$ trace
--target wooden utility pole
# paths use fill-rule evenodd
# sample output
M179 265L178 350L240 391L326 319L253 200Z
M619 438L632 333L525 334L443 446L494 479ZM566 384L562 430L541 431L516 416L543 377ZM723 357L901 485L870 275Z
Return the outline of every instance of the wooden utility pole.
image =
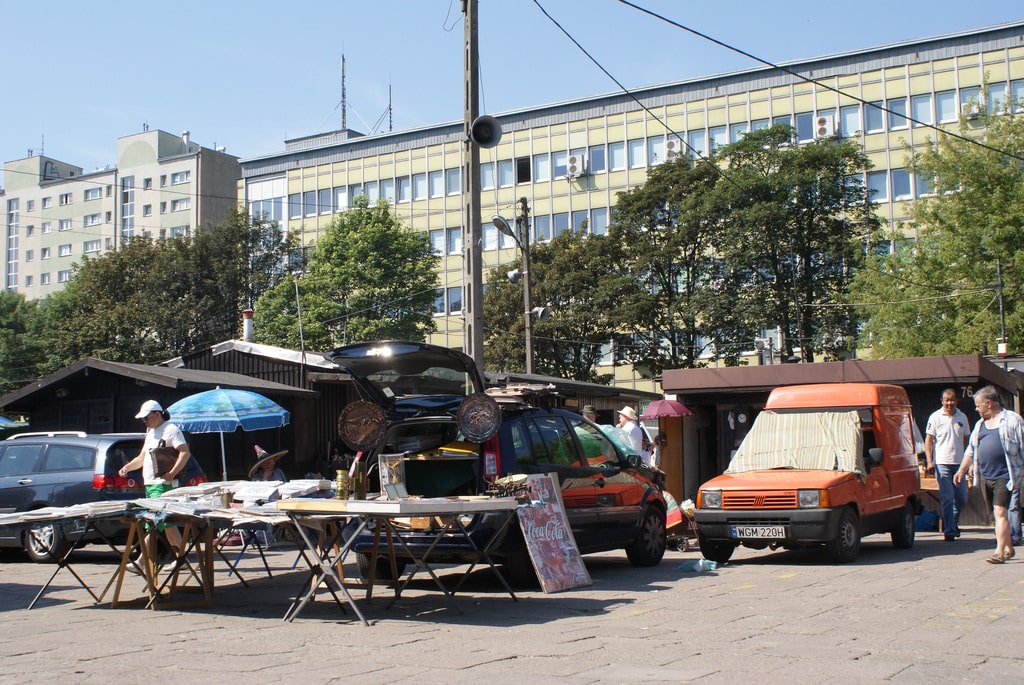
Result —
M477 0L463 0L462 4L465 17L465 60L464 157L463 181L464 187L463 240L464 286L466 290L464 295L463 310L465 324L464 341L464 350L475 362L481 374L484 373L483 316L483 290L481 246L482 238L480 188L480 147L471 139L471 130L479 112L479 72Z

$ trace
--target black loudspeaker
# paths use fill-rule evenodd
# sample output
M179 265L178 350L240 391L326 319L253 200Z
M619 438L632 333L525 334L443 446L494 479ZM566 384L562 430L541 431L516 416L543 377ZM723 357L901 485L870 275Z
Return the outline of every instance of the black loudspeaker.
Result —
M470 139L483 148L492 148L499 144L501 136L501 126L497 119L491 116L483 115L475 119L472 124L470 130Z

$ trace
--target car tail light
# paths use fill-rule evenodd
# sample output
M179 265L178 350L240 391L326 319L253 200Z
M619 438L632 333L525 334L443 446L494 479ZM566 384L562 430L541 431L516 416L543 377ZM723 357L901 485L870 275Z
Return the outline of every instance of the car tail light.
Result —
M107 491L118 491L141 490L143 486L142 482L131 475L122 477L116 474L94 474L93 479L93 489Z
M499 443L496 435L485 442L483 446L484 478L495 477L501 473L501 467L499 451Z

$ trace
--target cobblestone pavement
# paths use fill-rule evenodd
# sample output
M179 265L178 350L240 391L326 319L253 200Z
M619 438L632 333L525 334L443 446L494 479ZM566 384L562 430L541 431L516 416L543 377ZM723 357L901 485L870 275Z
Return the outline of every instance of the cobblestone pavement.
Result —
M241 562L248 588L229 575L219 560L213 607L155 611L95 604L67 570L62 570L32 611L25 609L55 567L28 563L17 552L0 554L0 683L68 682L73 683L225 683L334 682L442 684L470 681L497 683L753 682L758 683L867 683L1018 682L1024 672L1024 553L1001 566L984 563L994 546L991 530L978 528L949 544L937 533L921 533L913 550L894 550L885 535L866 538L858 561L843 565L830 564L822 550L778 551L739 550L731 563L704 574L682 571L681 561L700 558L697 552L672 552L655 568L632 568L622 552L586 556L593 585L555 594L519 590L514 603L487 568L475 571L457 598L460 614L435 591L427 576L417 576L393 607L387 586L378 586L371 602L360 602L371 626L363 626L322 591L292 624L281 620L306 575L294 569L295 549L279 547L269 553L273 577L268 577L253 554ZM113 552L90 546L75 553L73 567L98 593L115 567Z

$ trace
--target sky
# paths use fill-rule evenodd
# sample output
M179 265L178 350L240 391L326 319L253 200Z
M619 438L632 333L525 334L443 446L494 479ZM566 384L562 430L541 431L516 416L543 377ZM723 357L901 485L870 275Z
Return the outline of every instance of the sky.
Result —
M193 142L247 159L282 151L286 139L341 129L341 55L345 55L347 127L365 133L397 131L463 120L464 24L460 0L247 0L180 0L170 4L120 0L25 2L4 2L0 49L4 65L3 114L0 118L0 159L5 162L27 157L29 150L90 170L116 164L116 140L149 127L177 134L188 129ZM628 89L756 67L761 64L615 0L479 0L480 114L494 114ZM931 0L775 3L747 0L724 3L681 0L631 0L633 4L769 62L778 63L1023 20L1024 8L1006 0ZM588 58L553 22L557 22L597 63Z

